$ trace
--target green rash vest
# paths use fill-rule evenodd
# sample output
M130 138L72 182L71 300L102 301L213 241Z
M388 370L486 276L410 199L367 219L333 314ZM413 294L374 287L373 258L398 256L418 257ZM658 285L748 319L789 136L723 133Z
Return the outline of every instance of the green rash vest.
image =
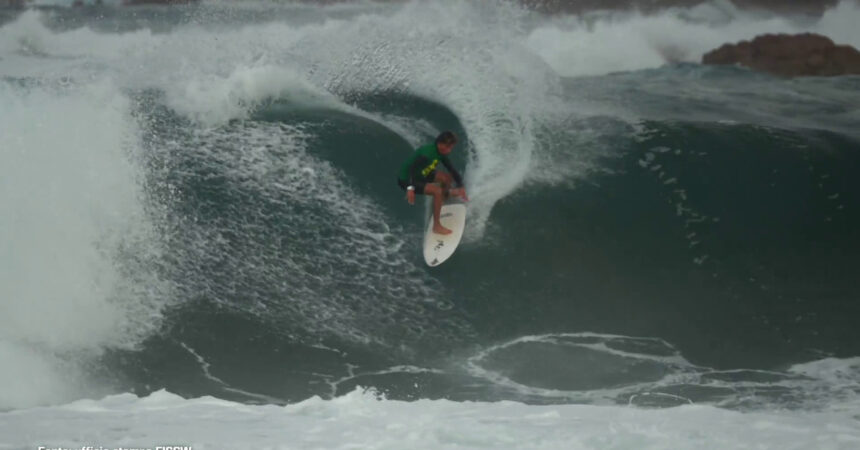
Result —
M441 162L452 176L458 186L462 186L462 177L454 167L446 156L439 153L435 143L432 143L418 148L401 167L398 178L412 186L415 182L432 182L431 176L434 172L439 162Z

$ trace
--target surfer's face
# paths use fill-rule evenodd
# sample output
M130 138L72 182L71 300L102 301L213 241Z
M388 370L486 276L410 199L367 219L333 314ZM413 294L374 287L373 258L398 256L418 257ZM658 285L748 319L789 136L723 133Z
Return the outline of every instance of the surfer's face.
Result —
M437 143L437 148L440 154L445 155L450 154L455 144L453 143L447 144L443 143L439 143L438 145Z

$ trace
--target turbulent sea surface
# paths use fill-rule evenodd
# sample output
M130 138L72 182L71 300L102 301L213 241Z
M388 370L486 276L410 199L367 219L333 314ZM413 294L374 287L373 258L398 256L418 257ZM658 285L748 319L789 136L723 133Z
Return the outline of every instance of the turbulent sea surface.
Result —
M0 447L185 444L203 448L271 447L722 448L859 448L860 427L860 77L780 79L734 67L705 67L695 63L707 49L767 32L818 32L860 48L860 5L847 0L817 18L740 11L723 1L647 14L620 11L544 16L505 2L452 1L315 5L271 2L211 2L179 7L52 7L2 11L0 46ZM450 261L433 270L424 265L420 248L428 205L408 206L394 181L400 162L444 128L462 136L454 155L472 199L464 242Z

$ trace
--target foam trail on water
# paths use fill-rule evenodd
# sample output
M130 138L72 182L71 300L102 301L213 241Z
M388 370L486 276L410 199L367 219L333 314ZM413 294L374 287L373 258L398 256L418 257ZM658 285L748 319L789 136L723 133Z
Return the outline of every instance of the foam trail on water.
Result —
M640 406L675 406L687 403L704 403L740 410L772 410L775 406L781 408L811 410L830 409L834 411L853 410L860 399L860 358L829 358L795 365L783 370L734 369L724 370L696 365L688 361L677 348L662 339L584 332L523 336L482 349L465 361L464 368L470 375L488 382L500 389L518 393L518 398L528 398L538 402L549 399L598 404L628 404ZM543 360L557 359L553 371L534 370Z

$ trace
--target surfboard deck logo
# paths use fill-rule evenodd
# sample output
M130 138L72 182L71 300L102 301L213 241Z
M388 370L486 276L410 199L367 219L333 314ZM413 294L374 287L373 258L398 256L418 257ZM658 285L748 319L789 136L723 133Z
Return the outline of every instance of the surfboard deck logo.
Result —
M465 221L467 209L465 205L461 203L451 203L443 206L440 212L440 220L443 226L453 231L448 235L435 234L432 230L433 221L431 216L429 219L425 233L424 246L424 256L426 264L432 267L440 265L452 256L458 245L462 237L465 226Z

